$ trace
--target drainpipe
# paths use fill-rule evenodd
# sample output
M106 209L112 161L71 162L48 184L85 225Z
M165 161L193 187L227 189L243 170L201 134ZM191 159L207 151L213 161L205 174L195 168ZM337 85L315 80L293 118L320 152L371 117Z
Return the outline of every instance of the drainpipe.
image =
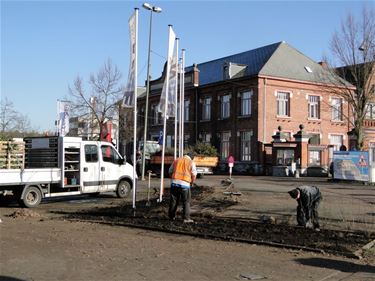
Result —
M267 80L268 79L264 78L264 88L263 105L263 145L265 144L266 140L266 88Z
M199 104L198 93L198 87L195 87L195 103L196 101L195 116L196 116L195 119L196 119L195 126L195 144L197 143L198 137L198 124L199 120L198 115L198 108Z

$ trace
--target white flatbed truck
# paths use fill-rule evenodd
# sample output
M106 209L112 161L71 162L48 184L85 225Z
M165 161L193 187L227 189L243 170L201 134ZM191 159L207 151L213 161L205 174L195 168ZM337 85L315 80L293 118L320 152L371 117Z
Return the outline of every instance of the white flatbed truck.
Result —
M133 186L133 169L132 165L126 162L111 143L99 141L85 141L78 137L59 137L45 137L25 138L25 164L23 169L0 169L0 195L12 195L17 197L24 206L29 208L38 206L43 198L87 194L96 194L104 192L116 192L118 197L123 198L127 196Z

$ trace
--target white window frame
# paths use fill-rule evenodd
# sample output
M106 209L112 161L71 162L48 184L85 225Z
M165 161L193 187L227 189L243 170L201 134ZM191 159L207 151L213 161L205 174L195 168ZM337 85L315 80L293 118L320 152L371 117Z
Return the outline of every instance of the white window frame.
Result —
M202 143L209 144L211 144L212 134L207 132L203 132L202 131L201 136Z
M221 99L221 108L220 115L221 119L229 118L230 116L230 102L231 96L232 95L229 94L221 96L220 101Z
M313 119L320 119L320 96L314 95L308 95L308 118Z
M231 134L228 130L227 132L221 132L220 137L220 156L221 160L225 160L228 158L230 150L230 140Z
M329 134L330 145L333 145L334 149L332 150L336 151L339 151L341 146L342 146L345 138L344 139L344 135L340 134ZM341 142L336 140L341 139Z
M170 135L167 135L166 138L166 147L171 148L173 143L174 146L174 136Z
M211 111L212 97L204 97L202 103L202 120L207 121L211 120Z
M276 152L276 158L277 166L290 166L291 164L294 160L295 155L295 151L292 149L278 149Z
M241 116L250 116L251 114L252 98L253 92L252 90L250 91L245 91L240 93L241 101Z
M290 117L290 102L291 94L290 92L282 91L277 91L276 95L277 97L277 116L284 117Z
M320 166L321 164L321 151L319 150L310 150L309 153L309 165L314 166Z
M372 161L374 167L375 163L375 142L370 142L369 145L369 151L370 151L372 155L372 159L369 160Z
M312 132L313 133L308 133L310 136L309 140L309 144L311 144L310 141L314 135L314 137L317 137L318 135L318 140L319 140L317 144L312 144L315 145L320 145L321 143L321 137L322 137L320 133Z
M240 132L241 144L241 153L240 157L241 161L251 161L251 140L253 133L251 130L249 131L242 131Z
M331 117L332 121L343 121L343 99L338 97L332 97L331 99L332 115Z
M189 113L190 109L189 111L190 105L190 101L189 99L185 99L184 102L184 120L185 122L189 121L189 117L190 115Z
M161 114L158 110L158 104L152 104L151 107L152 116L152 120L151 124L153 125L157 125L161 124Z

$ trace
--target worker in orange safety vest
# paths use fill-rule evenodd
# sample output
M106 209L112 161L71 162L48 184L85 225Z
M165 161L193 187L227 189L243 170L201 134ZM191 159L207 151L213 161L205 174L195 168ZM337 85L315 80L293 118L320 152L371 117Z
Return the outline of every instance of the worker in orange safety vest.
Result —
M191 223L194 221L190 217L191 186L196 178L197 172L195 163L192 160L192 156L190 153L186 153L184 156L174 160L173 164L169 167L169 174L171 178L170 196L169 211L168 215L171 220L175 220L177 208L180 200L182 201L184 223Z

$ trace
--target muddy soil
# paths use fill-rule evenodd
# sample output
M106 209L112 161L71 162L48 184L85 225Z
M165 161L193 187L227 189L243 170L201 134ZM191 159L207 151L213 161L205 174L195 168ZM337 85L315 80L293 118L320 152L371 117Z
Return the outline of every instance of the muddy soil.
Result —
M189 234L198 237L255 243L297 249L302 249L319 252L325 252L352 257L363 252L358 252L361 248L375 239L375 233L360 231L347 231L328 229L317 231L296 226L292 220L278 220L271 216L260 216L258 220L250 219L245 219L217 216L221 209L230 206L240 204L237 195L225 196L222 188L203 186L192 189L192 204L195 210L192 215L193 223L183 223L182 218L172 222L167 218L168 208L169 189L166 189L163 202L157 204L155 196L147 205L147 200L138 201L135 211L130 202L124 203L114 207L97 208L73 213L61 211L56 213L69 220L95 222L130 226L154 230L159 230L171 233Z
M362 259L346 258L375 238L373 232L359 231L347 231L325 228L318 232L296 227L293 215L277 217L270 215L239 217L228 216L228 210L240 209L245 210L249 200L247 193L220 187L201 186L192 190L192 217L195 223L183 224L180 212L177 221L171 221L167 219L168 197L168 187L162 203L156 203L157 191L151 194L150 207L147 203L147 194L144 190L137 195L137 208L133 210L131 198L124 200L116 198L112 195L48 201L35 209L22 209L12 204L0 208L0 216L3 221L0 225L0 280L58 280L249 280L256 277L272 280L375 280L375 252L373 248L361 253ZM233 193L225 194L229 190Z

